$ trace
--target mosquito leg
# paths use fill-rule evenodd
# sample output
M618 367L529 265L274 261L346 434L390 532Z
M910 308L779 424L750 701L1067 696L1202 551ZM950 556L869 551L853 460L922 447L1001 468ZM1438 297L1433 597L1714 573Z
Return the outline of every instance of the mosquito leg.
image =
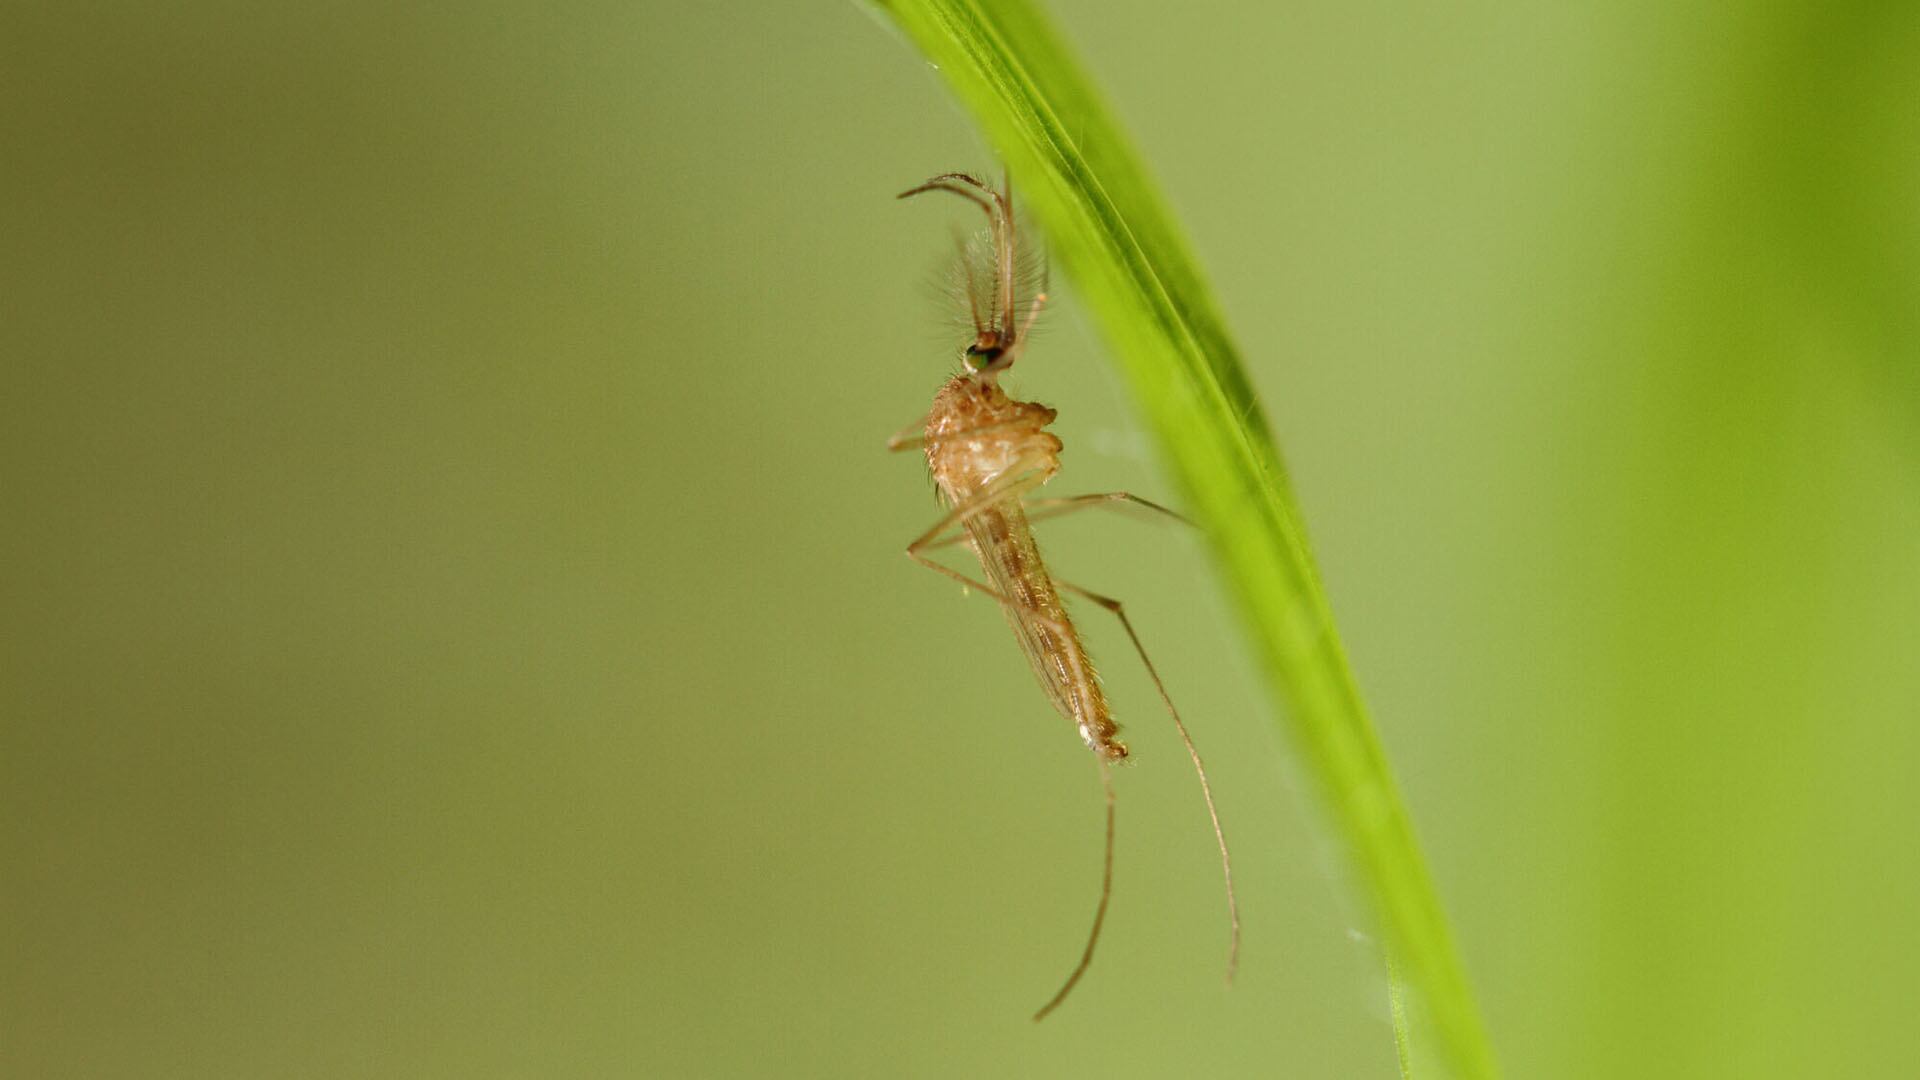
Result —
M914 561L971 588L977 589L1000 602L1005 609L1034 625L1047 628L1061 642L1070 668L1074 691L1063 715L1086 734L1088 718L1083 708L1094 692L1091 687L1094 677L1075 634L1067 622L924 555L925 551L951 544L967 535L963 530L943 539L942 534L974 515L1010 500L1017 506L1023 494L1047 480L1051 474L1038 459L1010 468L1003 478L957 506L907 547L907 554Z
M985 583L927 557L925 551L950 544L965 533L960 533L952 538L942 539L942 535L975 514L1011 499L1017 500L1024 491L1044 481L1045 474L1034 470L1014 469L1009 472L1009 480L996 484L958 505L907 546L906 555L917 563L979 591L1064 637L1072 637L1071 631L1059 621Z
M900 451L917 448L925 443L924 432L927 420L923 416L900 429L888 438L886 446L889 451Z
M985 196L994 195L993 190L988 184L969 174L956 172L941 174L931 178L914 188L900 194L895 198L904 199L931 190L944 190L963 197L979 205L991 216L995 209ZM950 183L950 181L959 181L976 189L980 193L969 192Z
M1196 770L1221 857L1230 921L1230 942L1227 979L1230 984L1237 969L1241 929L1229 852L1204 765L1189 733L1120 601L1056 579L1055 585L1081 596L1107 609L1118 618L1141 658L1178 731Z
M1028 605L1005 594L989 585L920 554L921 549L909 548L908 555L916 562L971 589L976 590L1019 612L1024 616L1062 635L1068 633L1064 624Z
M1132 504L1161 514L1188 525L1194 524L1191 520L1166 507L1124 491L1095 493L1068 497L1027 500L1025 505L1029 511L1029 521L1034 522L1062 516L1080 509L1096 506L1116 507L1122 503Z
M897 452L924 447L929 440L924 431L926 420L922 418L899 430L887 440L887 450ZM1032 428L1034 422L1030 419L1023 418L996 422L941 433L938 438L942 440L960 439L995 431L1023 428Z
M923 546L921 551L929 551L947 547L963 542L969 538L964 531L957 531L949 535L935 540Z
M986 328L987 324L981 308L978 286L978 282L970 264L967 234L956 228L954 234L958 257L956 264L963 278L973 325L977 333Z
M1029 524L1064 516L1077 510L1093 507L1108 506L1123 502L1141 506L1186 524L1193 525L1191 521L1178 513L1158 504L1126 492L1105 492L1068 497L1024 500L1022 507L1028 511ZM922 550L932 550L953 545L966 539L965 533L957 533L926 544Z
M994 364L994 370L1001 370L1012 365L1024 348L1028 333L1048 298L1045 292L1041 292L1033 298L1024 321L1021 325L1017 336L1013 338L1014 343Z
M1047 293L1043 291L1034 296L1030 304L1028 312L1020 328L1018 340L1023 341L1025 340L1048 298Z
M1033 1020L1037 1022L1042 1020L1061 1004L1089 968L1108 908L1112 890L1115 835L1115 793L1109 764L1104 757L1096 757L1099 766L1105 801L1105 841L1101 890L1094 920L1081 958L1065 982L1050 1000L1034 1014Z

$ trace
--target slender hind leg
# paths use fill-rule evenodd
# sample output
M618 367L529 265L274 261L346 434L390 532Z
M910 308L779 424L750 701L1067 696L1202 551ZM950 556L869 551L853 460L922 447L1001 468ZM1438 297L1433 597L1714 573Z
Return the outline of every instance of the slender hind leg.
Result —
M1046 481L1049 473L1039 468L1016 467L985 490L955 506L934 525L908 545L906 553L912 560L965 586L978 590L1000 602L1005 610L1035 624L1046 627L1065 640L1078 640L1072 628L1062 621L979 580L929 558L924 552L953 543L965 536L964 531L943 539L941 534L964 523L967 518L1006 501L1018 502L1025 492ZM1082 706L1091 696L1090 684L1093 677L1080 648L1066 649L1076 692L1069 719L1078 724L1083 722Z
M1104 792L1105 806L1105 839L1101 890L1095 916L1081 958L1065 982L1050 1000L1033 1015L1032 1020L1040 1022L1061 1004L1089 968L1108 908L1112 890L1115 834L1115 808L1116 802L1110 766L1105 758L1096 756Z
M886 447L891 453L923 448L930 440L925 433L926 420L924 417L902 428L888 438ZM1025 418L999 421L942 433L937 438L942 441L969 438L990 432L1032 428L1032 420Z
M1045 481L1046 475L1038 470L1017 468L1009 471L1005 478L956 506L907 546L906 553L913 561L993 598L1002 604L1065 636L1070 636L1070 630L1057 620L985 583L927 557L924 552L951 545L966 537L965 531L956 531L953 536L943 538L942 534L961 525L970 517L1008 500L1018 501L1022 493Z
M1175 725L1196 770L1221 857L1230 921L1230 940L1227 981L1231 983L1237 970L1241 928L1228 848L1203 762L1187 729L1120 601L1055 578L1056 584L1107 609L1118 618L1141 658Z
M1060 517L1080 509L1099 506L1118 508L1121 503L1134 505L1166 516L1187 525L1194 524L1188 518L1162 505L1124 491L1085 494L1063 498L1029 499L1025 504L1029 512L1029 521L1033 522Z
M1024 500L1023 508L1027 510L1029 524L1060 517L1081 509L1102 506L1114 506L1119 503L1130 503L1165 515L1184 524L1193 525L1190 520L1170 509L1126 492L1103 492L1068 497ZM963 541L966 537L964 533L956 533L946 537L931 540L920 547L922 551L933 550Z

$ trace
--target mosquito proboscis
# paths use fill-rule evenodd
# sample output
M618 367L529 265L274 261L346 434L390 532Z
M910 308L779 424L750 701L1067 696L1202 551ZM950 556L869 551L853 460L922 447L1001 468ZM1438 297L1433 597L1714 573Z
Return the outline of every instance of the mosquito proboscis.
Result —
M1061 439L1044 429L1058 416L1054 408L1009 397L998 380L1021 356L1034 323L1047 299L1044 290L1023 296L1023 257L1008 184L997 190L971 174L940 174L899 195L901 199L939 190L963 198L985 212L989 222L984 245L961 244L960 277L974 334L961 356L963 368L942 386L925 416L888 440L891 451L921 449L948 512L906 547L910 559L997 600L1053 708L1074 726L1097 760L1105 801L1105 836L1102 879L1097 909L1082 955L1060 989L1033 1016L1042 1020L1062 1003L1090 966L1112 894L1115 828L1115 792L1111 766L1129 757L1097 674L1060 594L1069 591L1115 614L1147 670L1197 772L1222 863L1230 925L1227 977L1231 983L1239 959L1240 925L1230 857L1204 765L1190 735L1121 602L1051 577L1029 528L1033 522L1093 506L1135 505L1182 520L1173 511L1127 492L1106 492L1061 499L1038 499L1031 496L1060 470ZM976 554L985 581L932 559L928 553L957 543Z

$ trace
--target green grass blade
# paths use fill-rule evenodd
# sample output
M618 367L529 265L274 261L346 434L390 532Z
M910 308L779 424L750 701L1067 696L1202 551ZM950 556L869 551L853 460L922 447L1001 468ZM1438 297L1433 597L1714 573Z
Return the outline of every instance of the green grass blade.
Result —
M1278 451L1214 300L1146 172L1088 80L1048 23L1024 0L877 0L939 69L1000 150L1027 206L1046 226L1050 251L1065 267L1102 328L1216 558L1269 687L1282 701L1287 732L1322 794L1361 887L1375 904L1398 983L1406 987L1406 1020L1396 1007L1396 1024L1418 1061L1462 1077L1491 1077L1497 1070L1444 915L1340 642Z

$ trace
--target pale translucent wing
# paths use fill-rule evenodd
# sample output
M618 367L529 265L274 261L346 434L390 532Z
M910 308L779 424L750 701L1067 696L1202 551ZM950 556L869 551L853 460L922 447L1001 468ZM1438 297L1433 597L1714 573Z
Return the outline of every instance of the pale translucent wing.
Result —
M1107 705L1095 670L1039 554L1020 506L1010 503L980 513L967 520L967 531L988 583L1023 606L1002 605L1016 639L1050 702L1063 718L1084 729L1089 726L1110 739L1112 731ZM1046 621L1034 618L1038 612Z

